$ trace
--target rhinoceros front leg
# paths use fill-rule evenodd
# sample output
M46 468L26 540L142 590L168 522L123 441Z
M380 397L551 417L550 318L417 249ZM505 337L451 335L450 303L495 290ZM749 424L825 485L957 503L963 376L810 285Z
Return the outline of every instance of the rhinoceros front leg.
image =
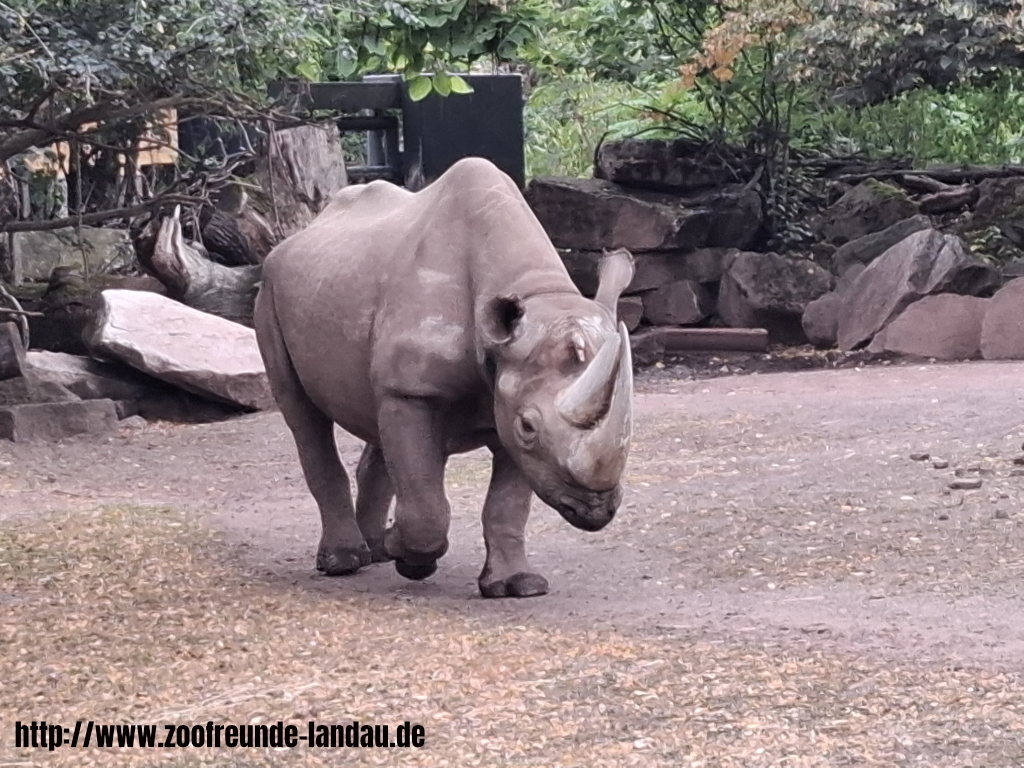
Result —
M417 580L426 578L436 571L436 561L447 552L450 517L450 506L444 490L444 472L447 456L445 451L443 428L436 410L426 402L414 398L386 397L381 403L378 414L378 425L387 469L395 488L396 502L394 525L384 533L384 550L395 562L397 572L407 578Z
M383 562L390 559L385 551L383 542L388 513L395 494L393 483L388 472L383 451L380 447L367 444L364 448L357 469L357 482L356 517L358 525L370 549L373 562Z
M542 595L548 593L548 583L545 578L531 569L525 550L525 530L529 514L532 492L525 476L504 449L499 446L493 450L492 476L483 510L483 531L487 554L485 564L478 581L480 592L485 597L524 597Z

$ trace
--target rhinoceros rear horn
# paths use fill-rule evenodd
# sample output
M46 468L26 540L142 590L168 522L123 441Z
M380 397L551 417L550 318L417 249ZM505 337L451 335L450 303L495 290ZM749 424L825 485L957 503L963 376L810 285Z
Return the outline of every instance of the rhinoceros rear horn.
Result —
M633 279L634 273L634 261L630 252L622 247L613 251L606 251L599 267L599 286L594 300L609 309L615 317L617 311L617 304L619 297Z

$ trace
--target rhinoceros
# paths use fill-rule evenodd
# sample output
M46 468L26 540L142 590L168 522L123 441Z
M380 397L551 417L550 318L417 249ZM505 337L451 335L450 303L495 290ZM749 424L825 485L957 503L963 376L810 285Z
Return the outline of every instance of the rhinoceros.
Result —
M633 260L626 250L606 254L599 268L599 288L593 301L581 295L535 216L511 179L485 159L462 159L430 185L414 193L381 180L340 190L310 226L280 243L266 259L253 322L272 391L295 442L306 482L318 505L323 526L315 567L328 575L351 574L372 562L394 560L397 572L410 580L429 577L447 550L450 510L443 483L448 456L486 446L493 455L491 478L482 514L486 559L477 584L484 597L541 595L549 583L529 565L523 539L533 492L575 527L594 532L610 523L622 499L622 479L632 432L632 362L628 334L616 317L617 299L633 277ZM358 465L356 505L335 445L334 423L366 443ZM393 498L394 523L385 528Z

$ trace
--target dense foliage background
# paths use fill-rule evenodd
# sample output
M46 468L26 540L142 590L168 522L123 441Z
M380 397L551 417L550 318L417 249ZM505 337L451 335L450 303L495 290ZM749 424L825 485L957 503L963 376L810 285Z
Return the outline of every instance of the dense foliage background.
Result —
M342 79L380 71L406 72L416 95L457 93L468 88L459 77L420 78L422 71L446 73L499 67L523 72L528 82L527 145L529 173L588 174L595 145L605 135L687 136L740 143L779 159L791 150L903 155L920 162L1020 162L1024 156L1024 6L1020 0L568 0L45 0L0 0L0 163L47 137L68 137L85 127L115 145L130 141L155 106L175 105L236 115L259 107L267 81L275 78Z

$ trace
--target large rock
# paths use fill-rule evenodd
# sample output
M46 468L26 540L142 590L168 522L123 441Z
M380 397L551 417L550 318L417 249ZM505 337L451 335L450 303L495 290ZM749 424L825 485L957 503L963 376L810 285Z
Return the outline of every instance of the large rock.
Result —
M990 299L952 294L940 294L925 297L907 307L904 311L876 335L868 349L873 352L892 352L904 355L942 360L961 360L974 359L981 356L982 325Z
M739 148L731 148L683 139L668 140L656 139L626 139L603 142L596 153L594 176L629 187L678 192L688 192L750 181L758 166L757 158Z
M1024 179L1017 177L1000 179L985 179L978 185L979 199L970 217L964 220L960 231L967 232L974 232L997 226L1004 235L1019 248L1024 248Z
M0 438L18 442L34 440L56 440L82 434L92 434L109 432L118 426L118 416L115 404L109 400L93 400L87 401L17 405L0 408Z
M908 306L928 294L951 293L976 296L987 294L999 284L999 276L996 272L966 252L959 238L929 229L915 233L893 247L869 265L856 279L843 303L838 326L838 346L845 351L856 349L868 342Z
M883 230L850 241L838 248L832 258L832 272L841 277L854 264L867 265L890 248L915 232L931 228L931 219L924 215L916 215L898 222Z
M0 382L0 406L10 406L14 405L61 402L75 402L81 399L65 387L57 383L37 380L29 371L29 375Z
M703 248L690 252L672 251L634 254L634 276L624 293L630 295L652 290L677 280L690 280L701 283L718 283L733 259L740 251L733 248ZM572 279L583 294L590 297L595 295L598 285L598 270L603 251L569 251L562 253L562 258Z
M822 237L839 246L870 234L884 230L905 219L915 216L918 212L917 207L900 188L870 179L849 190L835 203L823 212L813 226Z
M829 291L832 283L831 274L813 262L803 259L790 259L774 254L741 253L736 256L721 283L718 301L718 315L727 326L738 328L767 328L773 343L805 343L806 339L801 324L801 317L808 304Z
M827 349L835 346L837 341L839 316L844 298L858 275L864 270L865 265L856 262L838 279L835 290L829 292L808 303L801 318L801 326L809 342L819 348Z
M627 296L619 299L617 307L617 319L626 325L627 332L632 332L638 327L641 321L643 313L643 303L641 297L637 296Z
M624 247L632 251L691 250L708 246L744 248L753 242L761 228L760 198L755 191L725 191L694 198L685 198L651 192L630 191L604 180L539 177L531 182L525 193L528 202L554 244L558 248L598 251L604 248Z
M252 409L272 408L273 400L253 330L227 320L195 310L156 294L133 291L109 290L102 293L104 305L98 326L90 341L90 347L96 355L121 361L141 371L197 394L230 402Z
M13 235L13 252L14 281L17 285L24 281L37 281L47 279L55 267L63 266L82 269L87 267L96 272L102 267L123 266L131 263L134 258L134 250L127 231L109 228L83 227L79 238L77 228L68 228L51 231L19 232Z
M17 324L10 322L0 322L0 381L23 376L25 361L25 350L20 330ZM4 317L1 313L0 320Z
M678 280L664 285L643 295L643 318L653 325L688 325L698 323L710 315L713 309L713 302L707 291L701 284L688 280Z
M61 385L82 399L138 400L163 394L167 391L167 385L124 365L101 362L87 357L46 351L29 351L27 355L27 364L35 380Z
M982 324L981 337L981 352L984 359L1024 359L1024 278L1018 278L1006 284L991 299Z

